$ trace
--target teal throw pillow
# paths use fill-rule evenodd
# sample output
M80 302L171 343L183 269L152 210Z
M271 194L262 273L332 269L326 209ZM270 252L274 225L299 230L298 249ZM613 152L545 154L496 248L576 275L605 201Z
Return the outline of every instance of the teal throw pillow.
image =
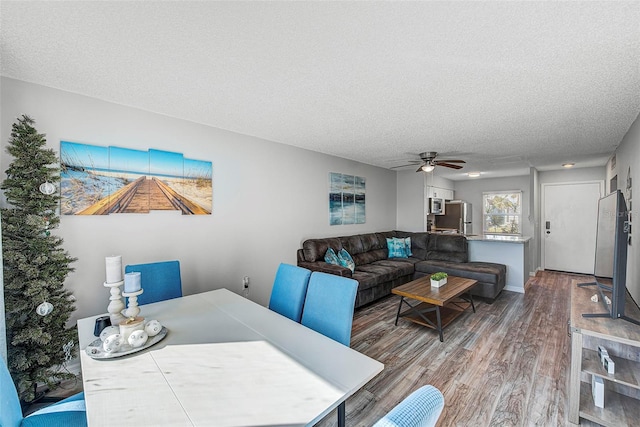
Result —
M393 238L387 238L388 258L407 258L405 239Z
M405 246L405 250L407 257L409 257L413 255L411 249L411 239L410 237L406 237L404 240Z
M338 253L338 259L340 263L341 266L345 267L350 269L352 273L354 272L355 268L355 263L353 259L349 253L343 248Z
M413 255L411 249L411 240L410 236L405 238L387 238L387 244L389 252L388 258L406 258Z
M340 265L340 262L335 252L332 248L329 248L326 252L324 258L325 262L335 265Z

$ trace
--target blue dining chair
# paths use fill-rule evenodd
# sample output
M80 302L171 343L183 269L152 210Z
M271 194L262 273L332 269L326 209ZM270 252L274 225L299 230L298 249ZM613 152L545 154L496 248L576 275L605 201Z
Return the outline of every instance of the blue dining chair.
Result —
M125 266L125 273L136 272L141 272L141 286L143 290L142 294L138 296L138 304L142 305L175 298L182 297L182 292L180 270L180 264L178 260L173 261L167 261L143 264L129 265Z
M429 427L434 426L439 418L444 407L444 398L442 394L438 389L431 385L425 385L416 390L397 405L386 415L376 423L373 427Z
M313 272L310 278L304 305L301 322L304 325L346 346L350 346L351 332L355 302L358 285L357 280L320 272Z
M307 269L292 265L281 263L276 273L269 304L269 309L297 322L300 322L302 313L311 271Z
M25 417L23 417L19 398L12 378L2 357L0 357L0 426L5 427L64 427L87 426L86 411L84 397L84 393L79 393L61 401L41 409Z

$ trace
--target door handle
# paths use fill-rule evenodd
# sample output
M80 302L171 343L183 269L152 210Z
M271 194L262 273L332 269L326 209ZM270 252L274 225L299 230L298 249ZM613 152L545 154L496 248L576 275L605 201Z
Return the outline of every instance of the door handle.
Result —
M545 226L546 230L550 230L550 221L546 221Z

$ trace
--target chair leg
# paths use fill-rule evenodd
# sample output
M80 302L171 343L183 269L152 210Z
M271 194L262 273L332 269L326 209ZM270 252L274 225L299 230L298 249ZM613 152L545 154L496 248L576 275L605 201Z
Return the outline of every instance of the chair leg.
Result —
M338 412L338 427L345 427L345 421L346 417L345 414L346 410L345 405L346 407L346 402L343 401L337 408Z

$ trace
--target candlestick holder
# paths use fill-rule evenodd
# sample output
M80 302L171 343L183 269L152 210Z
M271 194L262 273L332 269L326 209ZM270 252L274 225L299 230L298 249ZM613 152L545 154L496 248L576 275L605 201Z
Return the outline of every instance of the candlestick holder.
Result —
M128 318L133 318L137 317L140 312L140 308L139 308L137 300L138 296L143 293L143 289L130 293L124 292L121 294L128 299L128 308L122 313Z
M110 302L107 308L107 310L110 315L110 320L112 325L117 325L126 318L122 315L122 311L125 307L121 297L120 288L124 283L124 281L110 283L104 282L103 286L110 288Z

